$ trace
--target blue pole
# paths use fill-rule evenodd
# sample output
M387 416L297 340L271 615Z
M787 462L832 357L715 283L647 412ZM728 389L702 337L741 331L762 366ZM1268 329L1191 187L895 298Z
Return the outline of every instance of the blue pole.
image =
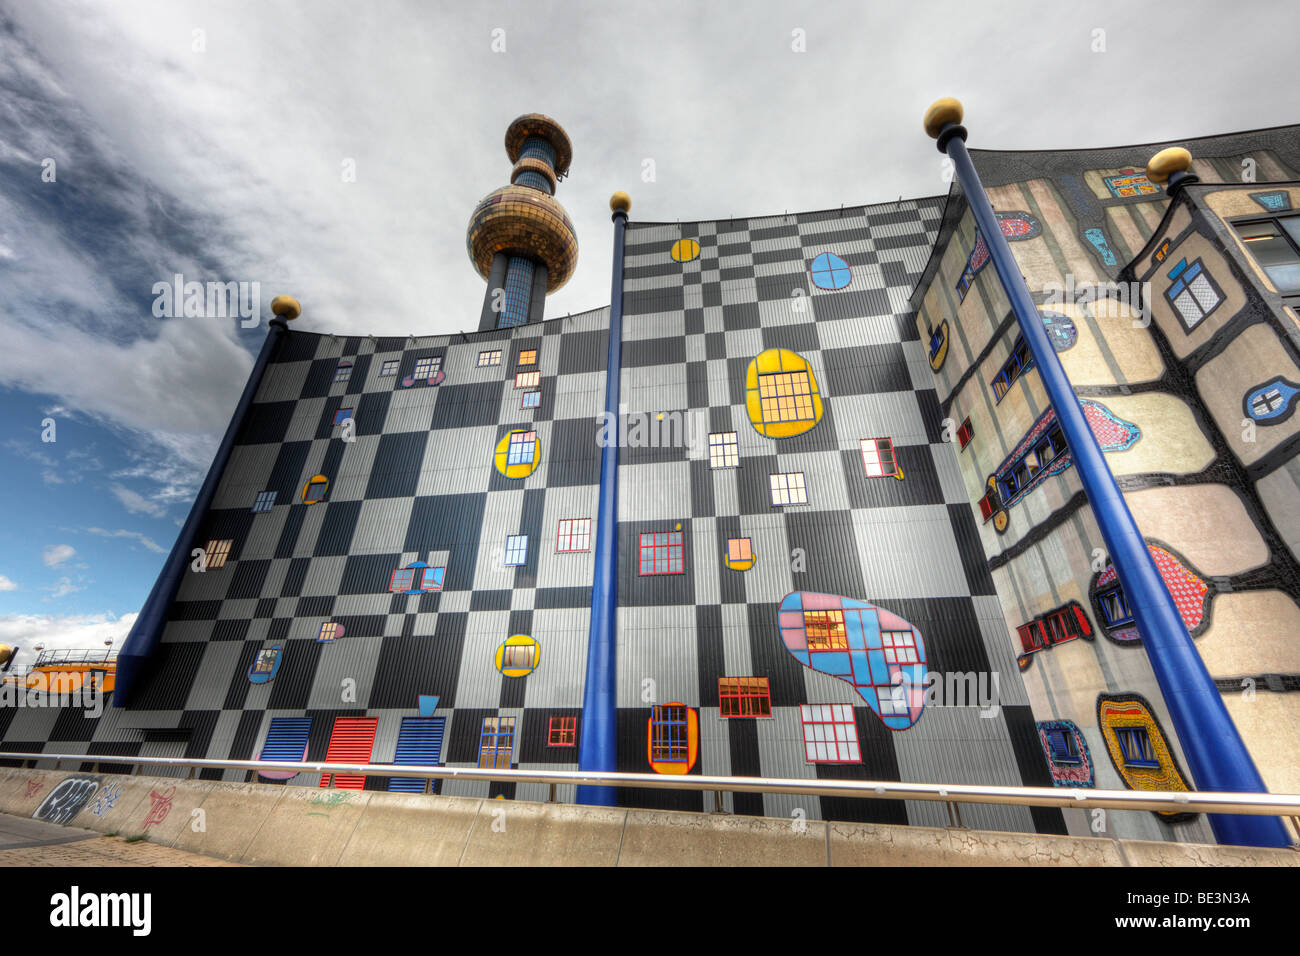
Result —
M287 329L286 321L278 315L269 322L269 329L230 422L188 516L163 567L118 655L113 696L113 706L124 707L129 701L141 670L156 648L167 620L167 613L189 563L191 550L212 500L264 373L282 335ZM297 311L293 311L288 317L296 319Z
M1058 357L966 149L959 104L950 104L927 129L938 139L938 148L950 157L972 213L1035 362L1128 602L1195 782L1201 791L1268 792L1187 630L1096 441ZM1276 817L1210 814L1208 819L1219 843L1285 848L1291 842L1284 824Z
M592 600L579 753L579 770L617 770L617 721L616 670L618 538L617 528L619 409L621 374L621 334L625 229L629 202L617 204L619 193L612 199L614 236L605 411L606 438L602 453ZM614 787L581 785L577 789L577 803L611 807L617 805L617 791Z

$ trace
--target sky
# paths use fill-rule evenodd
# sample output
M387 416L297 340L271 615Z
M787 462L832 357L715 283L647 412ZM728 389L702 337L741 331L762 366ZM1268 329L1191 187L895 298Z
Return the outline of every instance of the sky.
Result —
M0 641L24 648L120 645L170 550L250 371L275 294L294 294L304 306L297 328L343 334L436 334L475 328L485 286L465 254L464 231L476 202L509 180L502 135L512 118L529 111L555 116L575 144L571 173L557 191L580 237L578 272L546 305L550 317L609 303L612 234L607 199L617 189L631 194L633 221L695 220L836 207L947 193L939 155L920 127L928 103L947 94L963 100L972 148L1005 149L1100 147L1200 136L1300 122L1293 44L1300 13L1293 2L1007 2L620 3L236 2L181 0L43 3L0 0L0 550ZM183 280L244 283L253 317L160 315L154 283Z

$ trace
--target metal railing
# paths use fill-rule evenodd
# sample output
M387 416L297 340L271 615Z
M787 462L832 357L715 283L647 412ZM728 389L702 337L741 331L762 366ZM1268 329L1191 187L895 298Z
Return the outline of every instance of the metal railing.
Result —
M78 663L99 663L116 661L118 651L113 650L67 649L54 649L41 652L31 667L37 667L57 663L73 664Z
M961 827L959 806L964 803L1090 809L1239 814L1289 817L1300 833L1300 794L1104 790L1098 789L787 778L773 778L590 771L557 771L321 762L295 762L102 755L0 752L0 762L53 763L58 770L62 764L129 765L134 773L141 765L190 768L190 778L200 769L269 770L330 774L330 788L338 774L385 777L548 784L553 802L557 785L579 785L715 792L715 808L721 808L720 793L770 793L941 802L947 804L951 823Z

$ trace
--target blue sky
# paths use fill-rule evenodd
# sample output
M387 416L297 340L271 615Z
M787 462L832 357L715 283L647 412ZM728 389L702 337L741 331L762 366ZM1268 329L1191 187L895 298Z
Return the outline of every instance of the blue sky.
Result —
M501 136L512 117L534 110L559 118L575 142L573 170L558 192L580 235L579 271L548 303L549 316L606 305L610 270L608 194L621 188L632 194L634 220L714 219L946 193L938 154L919 126L926 105L943 94L964 100L972 147L1015 148L1101 147L1299 122L1292 44L1299 16L1288 0L1229 6L1202 0L1172 5L999 3L993 18L968 1L865 5L859 0L745 4L743 18L730 5L693 3L353 3L138 1L0 4L0 501L0 642L92 647L125 635L179 529L266 332L229 318L157 318L152 286L180 272L187 280L258 283L263 319L271 297L285 291L303 300L302 328L348 334L444 333L475 327L483 289L464 252L464 227L477 200L509 179ZM40 440L44 419L56 421L57 441Z

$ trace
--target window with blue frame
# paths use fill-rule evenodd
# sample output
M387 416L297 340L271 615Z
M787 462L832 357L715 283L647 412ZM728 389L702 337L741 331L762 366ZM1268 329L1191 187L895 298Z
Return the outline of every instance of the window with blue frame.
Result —
M534 461L534 457L536 442L536 432L531 431L527 432L511 432L507 455L507 465L530 464Z
M515 717L485 717L482 726L478 766L482 768L507 769L511 767L515 721Z
M830 252L823 252L814 258L810 268L810 272L814 283L818 288L832 290L841 289L848 285L851 280L851 271L844 259Z
M387 360L382 363L379 375L382 377L388 377L395 376L398 370L400 364L400 360Z
M652 711L651 730L651 762L688 763L689 748L687 707L681 705L654 706Z
M1155 756L1148 732L1144 727L1129 727L1127 728L1113 728L1126 766L1156 768L1160 766Z
M1010 501L1026 487L1040 471L1047 467L1057 458L1068 450L1060 426L1056 426L1015 465L1009 473L999 479L999 491L1003 501Z
M254 505L251 509L253 513L261 513L271 511L275 503L277 491L263 491L258 494Z
M1184 257L1168 273L1171 283L1164 296L1177 312L1187 330L1192 330L1202 320L1214 311L1224 298L1222 292L1203 266L1199 258L1189 263Z
M1009 390L1012 384L1026 371L1033 367L1033 358L1027 345L1022 338L1018 337L1012 349L1011 355L991 384L998 402L1001 400Z
M335 382L345 382L349 381L353 366L352 361L342 360L337 364L334 379Z
M335 425L341 424L345 421L352 419L353 415L354 409L350 408L340 408L335 413L333 421Z
M1046 732L1052 760L1055 764L1079 764L1081 761L1074 735L1065 729L1053 729Z
M431 378L441 369L441 356L428 357L417 360L413 374L414 379L419 380L425 380Z
M929 357L932 361L936 357L944 342L944 336L941 328L932 332L930 338Z
M1111 627L1133 623L1134 619L1121 586L1117 585L1097 593L1097 602L1105 616L1107 625Z
M528 540L528 535L510 535L506 540L504 562L505 566L523 566L526 562L526 556Z

